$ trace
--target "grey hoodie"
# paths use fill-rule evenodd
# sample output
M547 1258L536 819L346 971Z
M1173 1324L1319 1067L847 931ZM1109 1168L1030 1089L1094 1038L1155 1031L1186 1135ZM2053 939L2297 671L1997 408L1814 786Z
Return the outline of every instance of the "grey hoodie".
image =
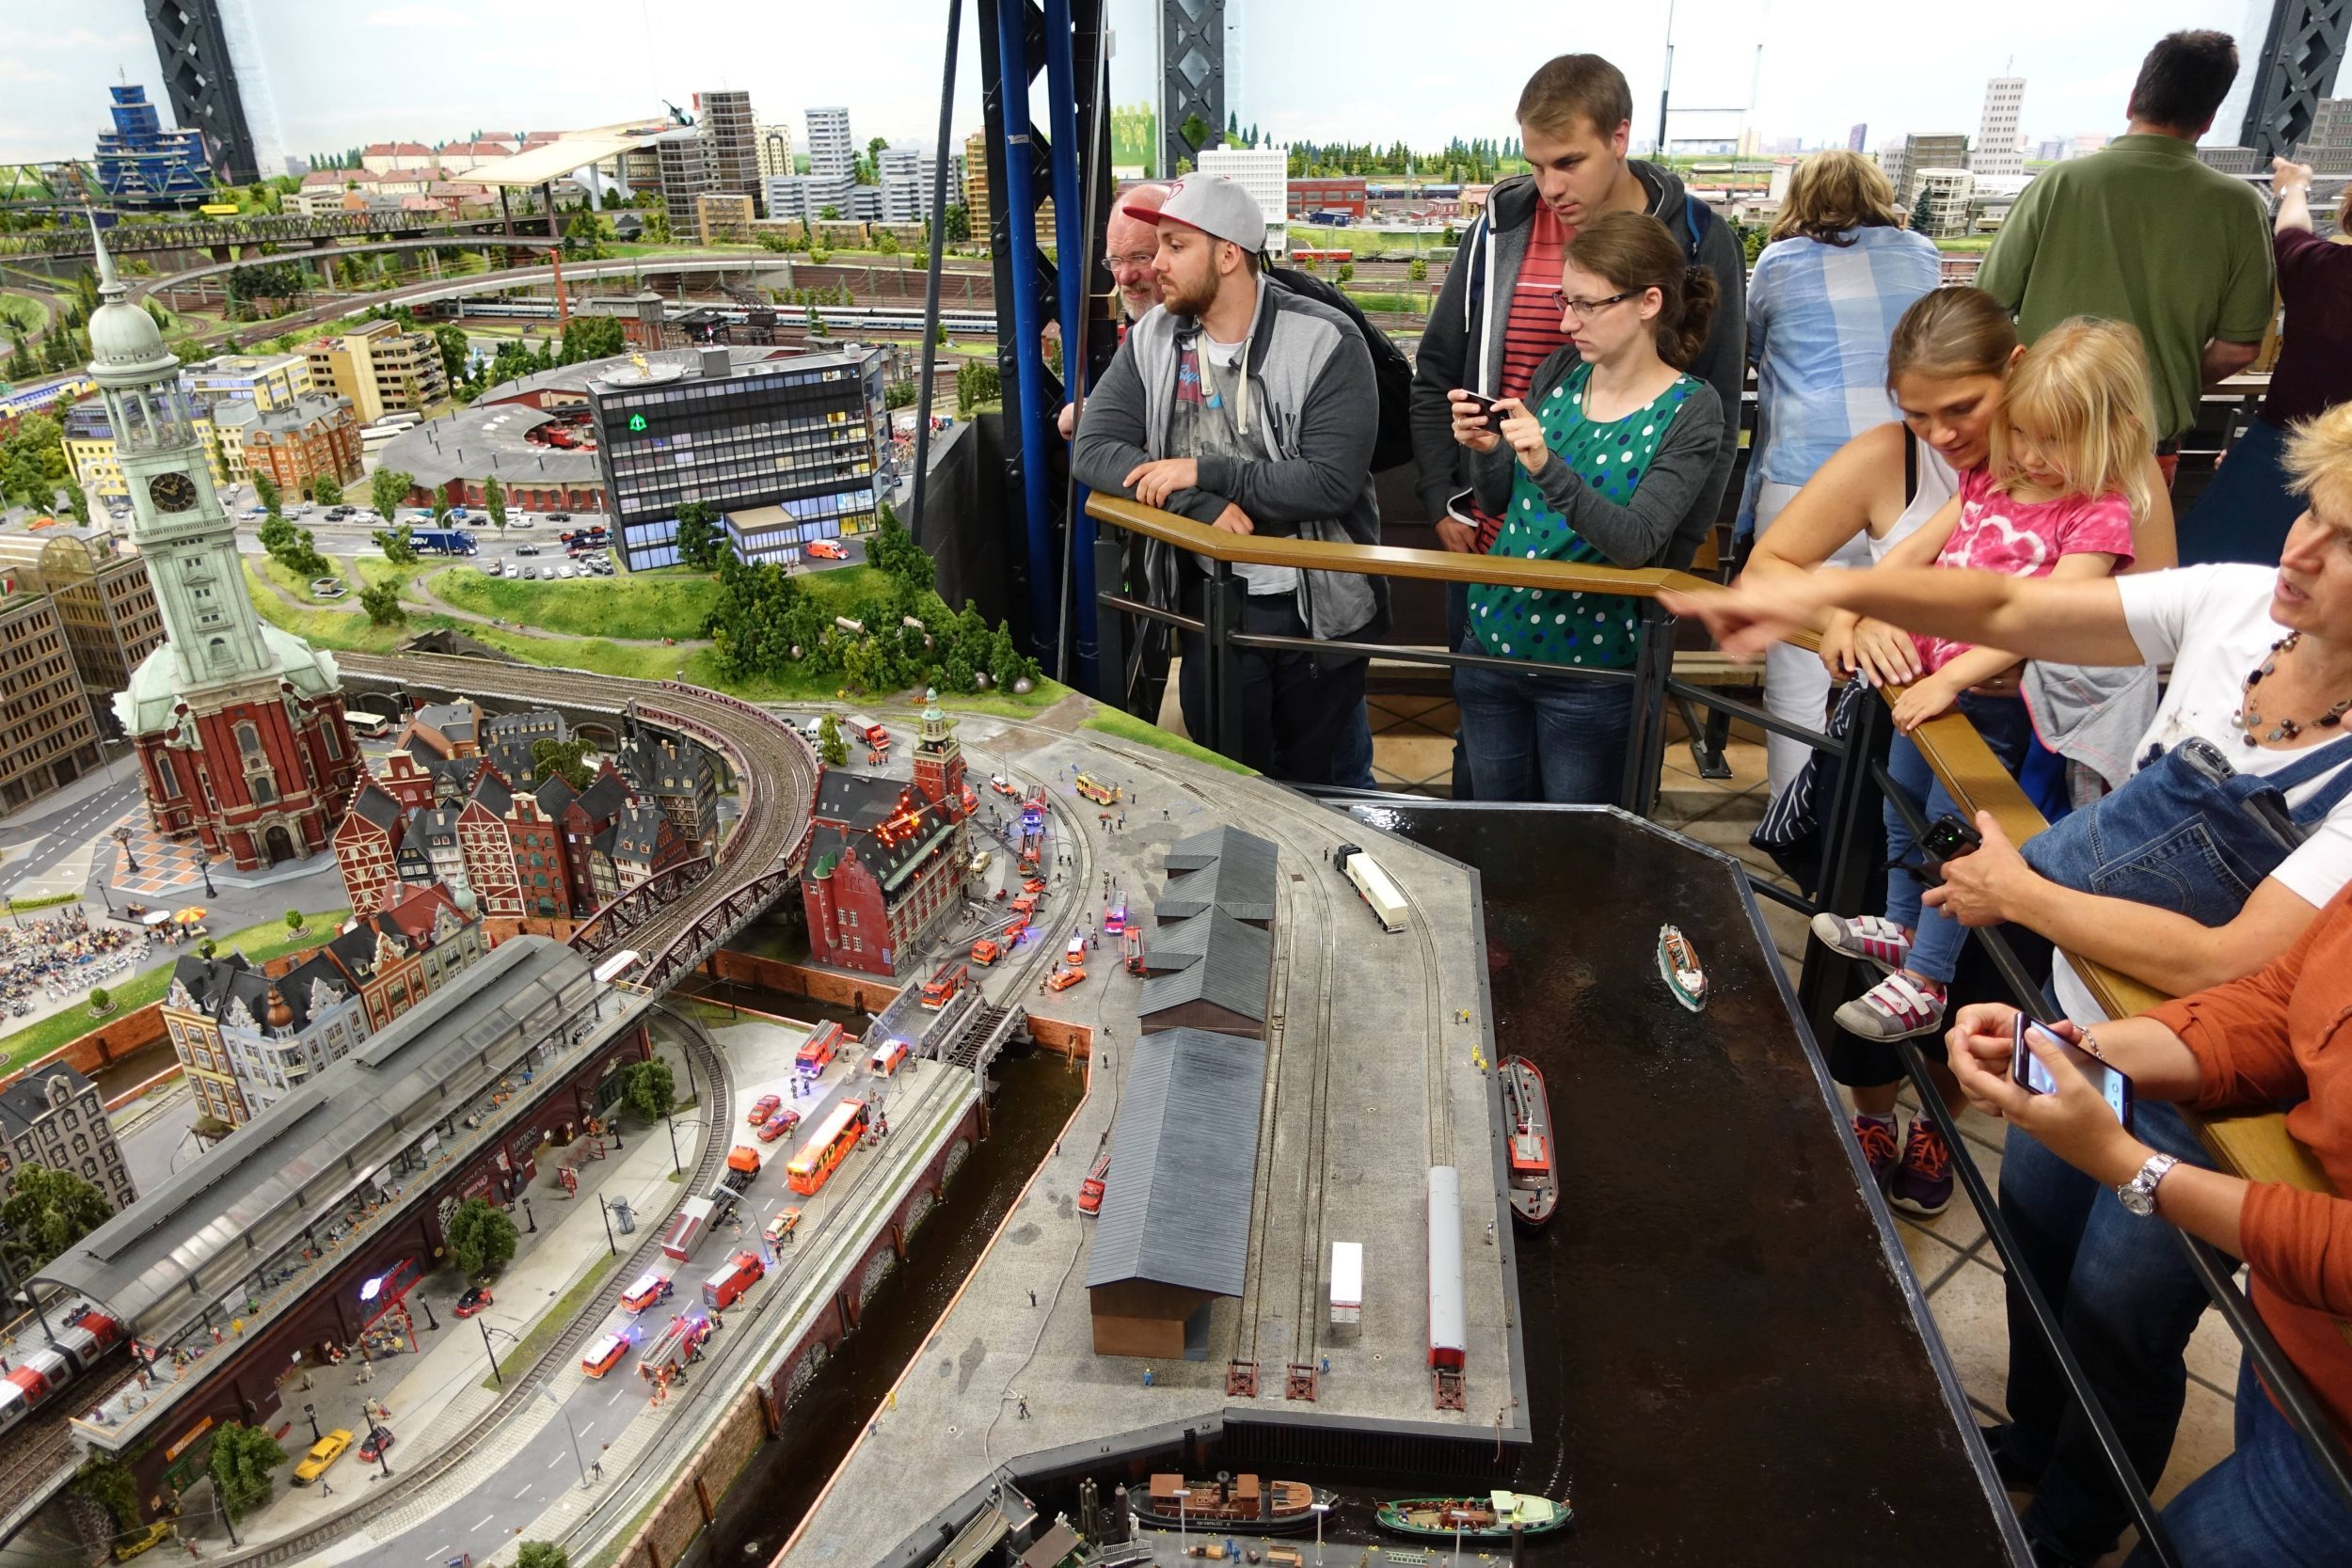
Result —
M1469 451L1453 439L1447 392L1455 387L1493 393L1501 371L1503 327L1539 195L1533 175L1518 175L1494 185L1485 211L1464 237L1445 278L1416 353L1411 414L1419 492L1430 518L1444 517L1447 499L1472 484ZM1686 567L1717 516L1737 457L1745 362L1745 252L1736 231L1711 214L1702 217L1697 256L1716 278L1721 295L1706 344L1688 370L1715 388L1724 431L1708 480L1693 495L1690 512L1674 530L1673 547L1661 564ZM1650 198L1649 211L1689 253L1691 206L1678 175L1636 159L1629 164Z
M1216 455L1199 457L1200 485L1168 498L1165 509L1206 526L1232 502L1249 516L1258 533L1363 545L1379 544L1379 519L1369 467L1375 438L1377 392L1368 352L1351 322L1328 306L1268 285L1261 277L1246 353L1247 415L1272 460L1255 464ZM1168 450L1181 347L1200 334L1199 321L1158 307L1136 321L1085 406L1071 457L1077 479L1090 488L1132 499L1125 476L1143 462L1184 454ZM1373 626L1385 609L1385 583L1350 573L1300 573L1301 617L1318 640L1344 638ZM1145 555L1155 595L1172 604L1178 568L1175 551L1157 545Z

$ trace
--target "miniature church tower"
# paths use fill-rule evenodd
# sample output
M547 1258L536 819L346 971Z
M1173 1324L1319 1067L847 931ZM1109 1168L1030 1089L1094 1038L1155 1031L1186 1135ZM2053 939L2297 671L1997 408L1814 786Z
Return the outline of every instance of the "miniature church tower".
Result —
M954 821L967 816L965 764L952 721L945 716L935 689L928 689L918 739L913 752L913 780L927 800Z
M92 219L102 304L90 318L91 374L103 398L134 510L130 537L146 558L167 640L146 657L114 699L116 713L136 748L150 816L158 832L197 838L213 860L250 870L326 851L353 787L360 755L345 726L339 673L332 658L260 619L246 590L231 521L219 502L176 360L149 313L132 304Z

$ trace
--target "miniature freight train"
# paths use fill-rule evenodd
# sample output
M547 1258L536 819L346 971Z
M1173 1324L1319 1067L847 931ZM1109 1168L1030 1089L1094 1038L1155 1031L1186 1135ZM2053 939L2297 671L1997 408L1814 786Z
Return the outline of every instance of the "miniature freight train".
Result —
M52 1342L15 1357L14 1367L0 1383L0 1433L14 1429L43 1407L56 1402L61 1390L78 1377L90 1373L124 1338L119 1321L95 1308L76 1305L65 1313L65 1322Z

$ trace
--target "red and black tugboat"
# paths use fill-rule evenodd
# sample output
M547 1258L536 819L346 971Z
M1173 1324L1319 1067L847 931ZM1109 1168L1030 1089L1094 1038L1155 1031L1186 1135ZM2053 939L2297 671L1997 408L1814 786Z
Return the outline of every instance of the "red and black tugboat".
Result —
M1508 1198L1515 1217L1528 1227L1540 1227L1553 1213L1559 1196L1556 1157L1545 1083L1540 1071L1526 1057L1504 1056L1500 1063L1499 1078L1505 1118L1509 1172Z

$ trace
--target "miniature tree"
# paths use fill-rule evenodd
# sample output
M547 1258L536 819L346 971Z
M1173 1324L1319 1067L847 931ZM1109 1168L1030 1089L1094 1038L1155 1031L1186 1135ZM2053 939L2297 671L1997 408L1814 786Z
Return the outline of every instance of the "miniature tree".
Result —
M274 1486L273 1471L290 1457L266 1431L232 1421L221 1428L212 1444L210 1470L222 1507L230 1519L239 1519L269 1499Z
M515 1561L515 1568L569 1568L567 1550L560 1544L543 1541L525 1540L519 1544Z
M342 502L342 489L340 480L333 474L322 474L313 481L311 488L314 501L321 506L333 507Z
M827 767L844 767L849 762L849 749L841 734L838 722L834 716L829 713L820 718L818 735L818 750L820 760Z
M92 987L88 998L88 1010L92 1016L101 1017L111 1011L114 1004L110 991L103 987Z
M485 479L484 489L484 507L494 527L502 531L508 525L508 517L505 488L494 473Z
M405 610L400 603L397 585L386 580L364 588L359 595L359 603L371 623L377 626L389 625L405 619Z
M281 496L278 485L267 472L255 467L252 476L257 499L270 518L277 519L281 515Z
M284 922L292 935L299 935L304 927L304 914L299 909L290 909L285 911Z
M494 1273L513 1259L519 1235L510 1216L480 1196L467 1199L453 1212L444 1230L453 1261L469 1277Z
M102 1191L74 1172L26 1164L14 1169L10 1194L0 1204L0 1227L5 1227L7 1255L22 1278L42 1266L112 1217L115 1207Z
M668 1115L676 1104L674 1074L668 1062L658 1056L630 1065L627 1071L623 1093L624 1100L649 1121L659 1119Z
M389 522L393 518L414 483L413 475L402 470L381 468L371 479L371 497L373 508Z

